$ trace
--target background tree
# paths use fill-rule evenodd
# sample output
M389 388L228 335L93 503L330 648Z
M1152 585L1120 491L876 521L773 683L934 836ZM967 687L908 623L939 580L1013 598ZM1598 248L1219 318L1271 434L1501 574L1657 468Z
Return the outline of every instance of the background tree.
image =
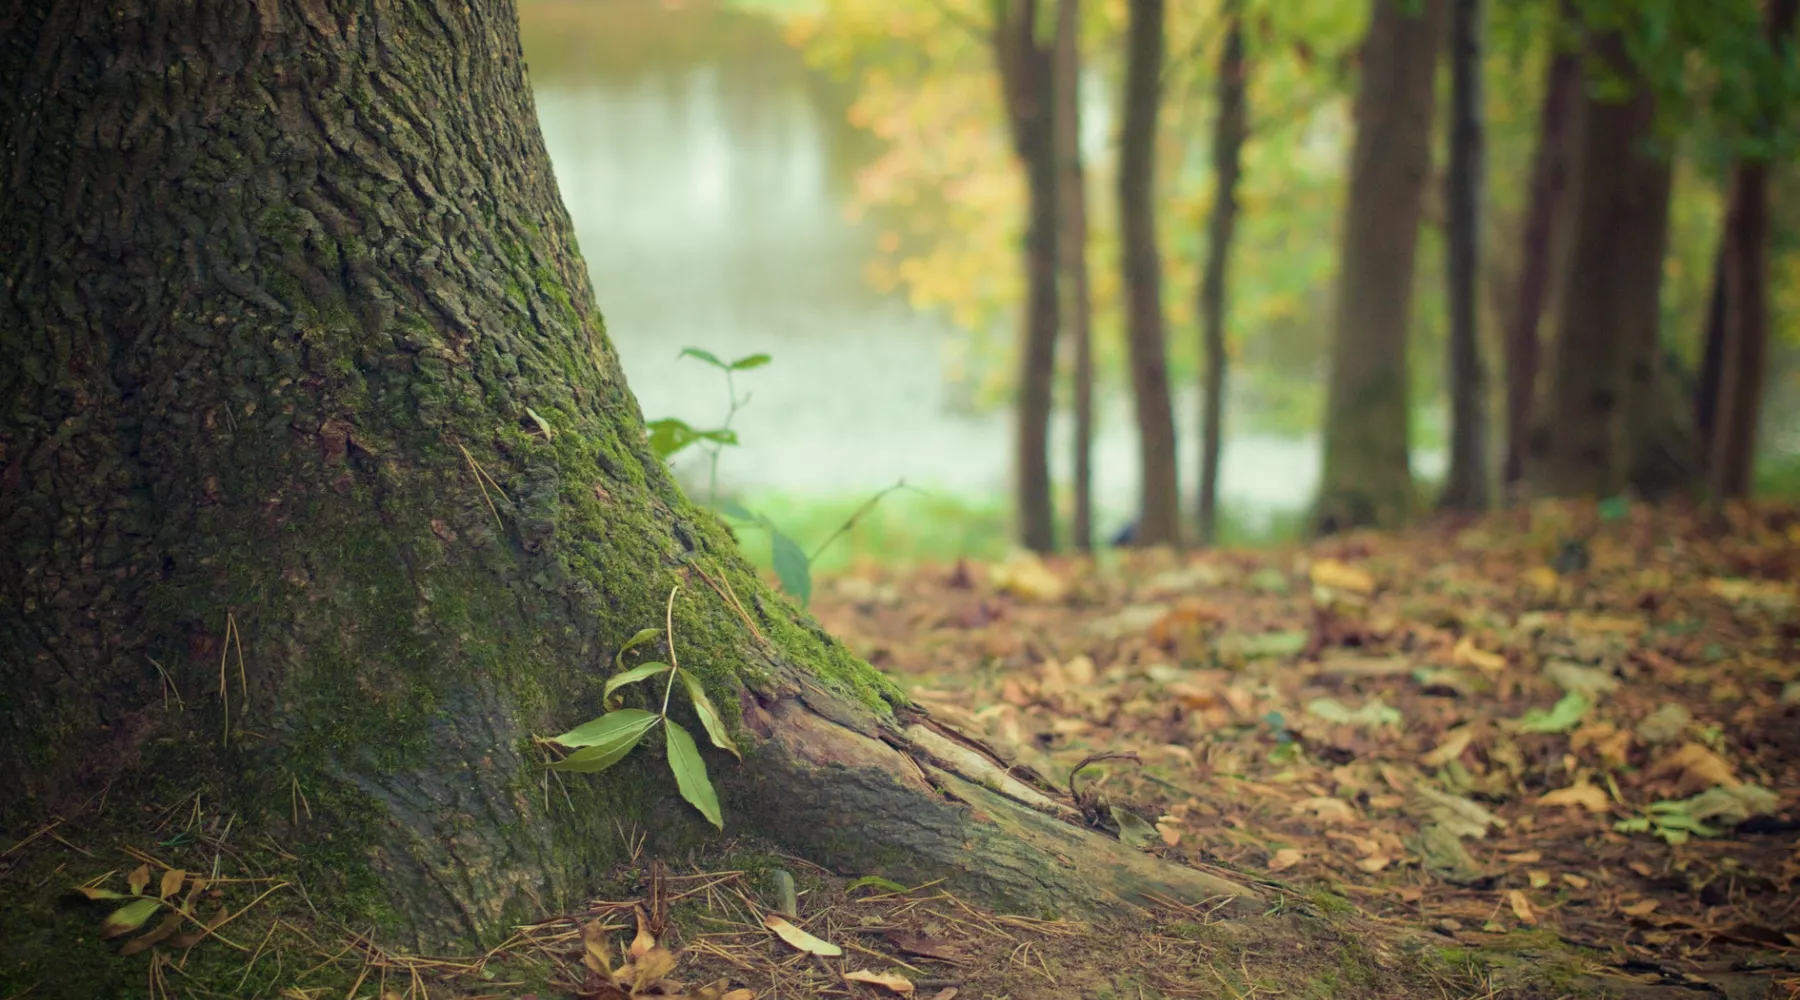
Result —
M1557 223L1566 202L1573 117L1577 107L1582 76L1579 45L1564 40L1570 25L1569 4L1559 3L1548 41L1554 51L1549 61L1539 115L1538 140L1531 164L1516 291L1516 307L1506 331L1506 442L1502 478L1509 491L1520 482L1524 474L1531 415L1540 367L1539 323L1549 297L1553 267L1559 247Z
M655 749L549 793L540 736L599 714L608 665L641 629L665 628L655 649L698 679L748 760L708 751L727 826L858 871L940 878L1024 908L1104 909L1153 890L1190 898L1242 890L1215 877L1166 864L1059 817L1074 811L1046 796L1039 811L987 789L1009 779L945 740L887 681L756 578L717 517L688 503L652 450L595 303L534 117L511 4L435 1L395 6L364 0L225 5L149 0L134 7L21 5L0 41L1 258L0 384L0 826L22 831L84 801L103 811L92 829L140 837L145 807L198 793L250 843L271 836L315 900L349 923L421 949L497 940L525 917L569 909L624 849L615 820L630 815L655 851L690 846L711 831L676 795Z
M1028 204L1023 256L1027 290L1020 326L1015 439L1015 508L1020 542L1029 549L1045 552L1055 549L1054 521L1049 468L1048 431L1053 401L1058 307L1057 175L1059 168L1055 131L1054 38L1056 31L1037 0L994 0L993 44L1014 152L1025 170Z
M1081 145L1080 84L1080 0L1058 0L1053 79L1056 93L1055 129L1058 163L1057 188L1061 217L1059 225L1062 309L1073 359L1073 506L1071 530L1077 550L1089 551L1093 544L1092 462L1094 373L1091 320L1091 298L1087 258L1088 235L1085 178Z
M1409 455L1407 348L1411 311L1413 270L1425 183L1429 175L1436 61L1442 37L1444 0L1408 5L1395 0L1376 0L1362 56L1354 113L1356 134L1352 151L1336 293L1327 406L1323 434L1323 469L1314 525L1324 533L1362 525L1398 523L1414 504Z
M1238 206L1237 195L1243 149L1248 127L1246 102L1247 68L1244 51L1243 0L1227 0L1223 12L1227 24L1217 70L1217 115L1213 139L1214 196L1207 227L1207 252L1199 294L1203 366L1200 480L1197 508L1198 538L1203 545L1216 542L1218 478L1222 443L1227 357L1225 338L1230 252L1236 228Z
M1764 389L1769 336L1769 163L1791 110L1780 85L1759 89L1760 105L1752 114L1751 131L1763 148L1749 150L1735 165L1730 182L1727 221L1721 244L1717 297L1721 334L1717 349L1716 417L1708 421L1708 486L1715 497L1741 498L1750 492L1755 462L1755 447ZM1777 80L1794 72L1792 35L1799 1L1771 0L1767 8L1768 58L1759 70Z
M1450 160L1445 193L1448 215L1446 238L1450 329L1448 389L1451 400L1450 465L1439 504L1447 509L1484 510L1490 501L1491 477L1488 460L1487 383L1477 324L1478 282L1480 272L1481 220L1484 162L1481 71L1484 4L1479 0L1450 0L1450 35L1452 87L1450 121Z
M1135 533L1135 543L1146 545L1176 545L1181 538L1176 444L1168 376L1162 293L1161 259L1157 247L1155 215L1156 180L1155 159L1165 45L1163 0L1130 0L1118 185L1120 212L1121 264L1129 362L1138 433L1141 470L1140 514Z

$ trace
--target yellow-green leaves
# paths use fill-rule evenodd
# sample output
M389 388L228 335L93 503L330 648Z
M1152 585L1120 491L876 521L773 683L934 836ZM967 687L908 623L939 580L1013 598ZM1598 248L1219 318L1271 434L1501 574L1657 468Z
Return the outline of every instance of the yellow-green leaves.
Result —
M618 700L613 696L619 688L665 672L670 669L669 665L657 662L648 662L609 678L603 689L603 702L609 708L618 708Z
M679 674L696 712L714 745L730 752L741 760L741 754L730 738L722 718L697 678L688 671L682 670Z
M623 709L603 716L555 738L554 742L567 746L583 748L568 757L549 765L554 769L585 773L598 773L620 761L662 717L640 709Z
M101 936L107 938L117 937L139 929L162 905L158 899L145 897L135 900L116 910L106 918L102 925Z
M682 796L705 816L716 827L722 830L723 822L718 799L708 777L696 743L686 730L674 722L666 721L665 730L669 763Z

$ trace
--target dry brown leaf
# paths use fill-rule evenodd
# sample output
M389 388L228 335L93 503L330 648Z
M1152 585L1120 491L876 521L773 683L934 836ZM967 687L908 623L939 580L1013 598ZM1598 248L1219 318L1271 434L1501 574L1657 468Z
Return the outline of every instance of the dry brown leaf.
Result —
M1563 882L1578 890L1583 890L1588 888L1591 883L1589 879L1580 875L1569 873L1562 873L1560 876Z
M618 978L624 980L629 979L631 993L635 995L643 992L650 986L658 982L674 970L676 966L676 960L673 954L661 946L655 946L631 964L620 970Z
M1472 728L1465 726L1449 730L1436 747L1422 758L1421 762L1428 766L1443 767L1460 757L1470 744L1474 736Z
M1735 777L1731 765L1713 751L1702 745L1689 742L1652 764L1645 774L1649 780L1677 779L1685 790L1696 792L1712 787L1735 787L1742 783Z
M1165 844L1170 847L1178 846L1182 838L1182 832L1175 824L1160 822L1155 825L1157 830Z
M1375 580L1366 570L1332 559L1321 559L1312 564L1309 574L1312 583L1317 586L1362 595L1371 594L1375 588Z
M1660 905L1660 901L1656 899L1646 899L1621 908L1621 912L1628 916L1637 917L1645 916L1652 912Z
M1584 781L1577 784L1545 793L1535 800L1535 805L1542 807L1580 807L1594 813L1605 813L1609 807L1609 800L1606 791Z
M821 939L796 926L779 916L769 913L764 920L765 927L777 934L784 941L798 950L826 957L835 957L843 954L841 947Z
M1293 867L1304 859L1304 853L1297 849L1291 848L1284 848L1277 851L1268 863L1267 870L1273 873L1283 871Z
M930 1000L953 1000L957 996L959 991L956 987L947 987L933 996Z
M865 969L845 973L843 978L848 981L866 983L880 986L895 993L910 994L915 990L914 984L904 977L893 973L878 973Z
M1526 925L1534 925L1538 923L1538 918L1525 894L1520 890L1514 890L1508 891L1507 896L1508 903L1519 920Z
M141 895L149 883L150 879L150 872L148 864L140 866L129 873L127 881L132 895Z
M1535 850L1527 850L1503 855L1501 859L1509 863L1524 864L1536 863L1542 859L1542 852Z
M610 979L612 972L610 961L610 950L606 941L607 926L597 920L582 925L582 938L584 947L583 964L596 975Z
M1551 877L1549 872L1541 869L1532 869L1527 872L1528 881L1532 888L1540 889L1550 885Z
M730 991L722 995L718 1000L754 1000L755 994L752 990L745 988L739 988Z
M186 875L185 871L180 869L170 869L161 876L159 887L160 898L167 899L179 891Z
M635 937L629 946L629 955L634 960L640 959L656 947L656 940L649 930L647 917L644 910L640 907L635 909L637 929Z
M1367 873L1373 874L1381 871L1391 864L1393 859L1383 854L1375 854L1361 859L1356 862L1356 867Z
M1291 807L1295 814L1309 812L1326 822L1354 822L1357 818L1355 811L1347 801L1330 796L1315 796L1296 803Z
M1503 672L1507 664L1506 656L1479 649L1475 644L1473 636L1466 634L1454 646L1452 652L1452 664L1461 667L1472 667L1490 676Z

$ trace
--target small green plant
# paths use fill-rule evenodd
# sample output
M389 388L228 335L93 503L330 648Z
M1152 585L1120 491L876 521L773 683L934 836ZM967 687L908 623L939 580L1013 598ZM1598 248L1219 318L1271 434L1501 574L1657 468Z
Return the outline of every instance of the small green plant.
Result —
M730 427L735 414L750 401L749 395L740 399L735 390L734 373L762 367L771 361L771 356L763 352L744 356L728 363L705 349L687 347L681 351L679 357L693 357L722 371L726 379L728 394L728 411L722 427L711 430L698 430L678 418L663 418L646 424L652 450L665 461L690 445L701 443L708 449L710 461L708 505L716 501L718 461L724 447L738 445L737 433Z
M618 672L606 682L601 697L607 713L548 741L576 751L549 765L554 770L598 774L620 761L660 724L665 733L668 762L680 794L717 828L723 828L720 806L694 738L667 714L675 685L679 679L712 743L742 759L717 708L710 700L697 677L678 666L671 613L679 585L670 591L664 629L648 628L639 631L619 650L614 662ZM623 708L619 691L627 685L666 675L660 710L654 713L639 708ZM624 670L624 654L661 636L666 635L670 663L648 662Z

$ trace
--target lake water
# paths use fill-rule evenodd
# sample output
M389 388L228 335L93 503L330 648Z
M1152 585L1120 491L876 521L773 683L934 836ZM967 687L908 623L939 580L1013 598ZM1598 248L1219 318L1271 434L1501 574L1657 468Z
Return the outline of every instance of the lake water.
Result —
M874 253L874 231L844 219L855 170L872 155L871 140L845 124L842 87L811 72L771 21L706 3L639 0L525 0L522 11L526 52L546 142L612 337L647 418L678 416L697 426L715 426L727 409L723 378L678 351L697 345L727 358L767 351L775 362L738 379L751 401L734 419L743 447L728 450L720 466L721 488L834 498L873 491L902 478L920 487L971 498L1003 496L1010 478L1010 414L972 414L944 377L944 351L960 334L939 317L913 310L901 296L876 294L862 279L864 262ZM1254 511L1302 506L1317 485L1317 444L1279 437L1235 437L1224 448L1222 488L1227 501ZM1096 443L1096 501L1110 525L1135 508L1136 446L1124 398L1103 401ZM1180 400L1184 477L1191 487L1197 465L1196 396ZM1059 475L1066 478L1070 463L1066 421L1052 442Z

